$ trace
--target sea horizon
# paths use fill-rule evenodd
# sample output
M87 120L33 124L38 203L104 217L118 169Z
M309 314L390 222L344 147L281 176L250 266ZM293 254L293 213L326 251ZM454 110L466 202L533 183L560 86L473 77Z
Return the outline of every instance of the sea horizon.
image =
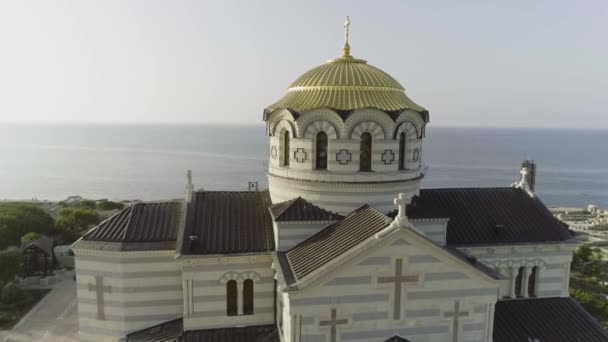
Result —
M179 123L162 123L54 122L0 121L0 166L0 200L60 200L73 195L96 199L105 198L117 200L158 200L181 198L184 187L186 169L192 169L195 187L213 190L245 190L248 181L259 181L261 188L266 187L265 163L267 159L267 140L263 123L234 124L226 123L193 124ZM525 159L533 159L538 163L537 194L549 207L583 207L590 203L608 208L608 161L600 157L608 147L605 129L567 128L440 126L429 125L423 147L423 162L430 167L423 183L422 188L455 187L505 187L518 180L520 163Z

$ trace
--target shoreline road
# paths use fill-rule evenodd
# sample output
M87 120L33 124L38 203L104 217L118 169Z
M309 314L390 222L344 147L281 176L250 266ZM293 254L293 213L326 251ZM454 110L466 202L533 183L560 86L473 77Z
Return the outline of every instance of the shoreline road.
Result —
M66 342L79 341L78 336L78 316L76 290L75 282L70 278L66 277L60 282L35 306L10 331L0 331L0 342Z

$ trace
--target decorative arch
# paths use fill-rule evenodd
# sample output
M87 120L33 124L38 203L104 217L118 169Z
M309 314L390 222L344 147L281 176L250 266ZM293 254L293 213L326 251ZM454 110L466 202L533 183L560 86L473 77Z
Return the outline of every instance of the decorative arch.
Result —
M268 130L268 135L273 135L277 131L276 128L280 121L285 120L292 123L296 121L296 119L290 111L286 109L278 109L273 111L268 118L267 122ZM297 127L293 127L293 132L297 131Z
M423 128L426 124L419 113L412 110L405 110L400 113L395 122L395 126L396 128L394 133L394 137L398 137L399 133L397 131L401 126L405 122L410 122L410 124L414 125L417 133L417 138L419 139L423 138Z
M387 135L394 131L395 127L395 123L391 117L383 111L375 109L363 109L355 111L349 115L345 122L345 137L351 137L354 129L360 124L364 122L374 122L382 128L385 137L389 137Z
M239 273L237 272L231 271L223 274L219 279L219 283L223 285L227 284L229 280L238 280L239 278Z
M356 126L355 126L350 135L350 140L361 140L361 135L364 133L370 133L372 137L372 140L380 140L385 139L385 132L381 126L377 123L373 121L366 121L360 123Z
M405 121L400 123L396 130L395 129L394 139L398 139L401 133L406 133L406 136L408 140L412 140L414 136L416 141L420 138L418 132L417 128L413 123L408 121Z
M308 125L305 129L304 134L304 138L309 139L315 139L318 133L323 131L328 135L328 139L338 139L338 135L336 130L334 126L330 122L326 121L314 121Z
M298 132L306 132L309 126L317 121L326 122L330 124L333 128L335 132L337 137L335 138L329 137L332 139L337 139L345 136L344 131L345 123L339 115L335 112L329 109L323 108L319 108L317 109L312 109L304 112L300 115L296 121L296 125L298 129ZM330 133L326 131L329 135ZM306 133L303 134L306 136Z
M262 281L262 279L260 275L257 272L253 271L247 271L239 274L239 279L242 280L251 279L254 283L258 283Z
M287 120L280 120L274 127L274 129L270 132L272 132L272 136L276 136L279 133L284 129L290 132L292 138L297 136L293 133L297 132L293 124L293 123Z

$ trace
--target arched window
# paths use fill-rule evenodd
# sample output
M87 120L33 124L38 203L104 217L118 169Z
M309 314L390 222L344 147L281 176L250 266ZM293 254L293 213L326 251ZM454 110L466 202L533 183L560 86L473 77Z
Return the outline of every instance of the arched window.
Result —
M248 279L244 281L243 288L243 314L246 315L253 315L254 313L254 285L253 280L249 279Z
M372 135L368 132L366 132L361 135L360 152L360 171L371 171L372 159Z
M238 295L237 284L235 280L231 280L227 282L226 287L227 312L227 316L236 316L238 313L238 298L237 300Z
M523 273L524 269L523 267L519 267L517 275L515 281L515 293L516 297L521 297L523 296L522 285Z
M527 289L529 298L530 297L535 297L536 295L536 281L538 277L538 266L534 266L531 270L530 277L529 275L528 289Z
M399 170L405 170L406 168L406 136L405 132L400 133L399 144Z
M289 132L288 130L284 130L283 137L283 165L285 166L289 166L290 162L290 137Z
M317 134L316 141L316 169L327 169L328 147L328 135L322 131Z

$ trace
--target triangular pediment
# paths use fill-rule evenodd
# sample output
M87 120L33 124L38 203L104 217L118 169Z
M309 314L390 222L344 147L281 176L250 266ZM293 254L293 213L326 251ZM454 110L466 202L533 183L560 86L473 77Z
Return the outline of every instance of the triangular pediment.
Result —
M370 233L368 237L339 254L321 264L314 264L312 259L302 258L294 267L292 263L295 258L289 258L289 252L282 256L281 262L282 274L291 276L286 282L288 286L294 286L301 289L322 284L332 284L341 273L354 273L345 278L360 276L355 273L364 271L357 271L356 267L375 265L381 265L389 269L394 269L397 260L404 265L415 264L424 264L430 272L421 278L421 283L427 280L432 281L456 279L470 279L484 287L496 287L496 280L499 275L473 259L468 259L465 253L438 245L419 233L409 228L390 227L390 223L387 227L375 229L375 233ZM377 217L378 225L382 226L381 217ZM334 245L330 248L339 249L345 247ZM375 212L367 212L366 215L373 217ZM318 244L311 244L315 247L323 247ZM326 244L332 241L322 240ZM352 272L348 271L351 267Z

